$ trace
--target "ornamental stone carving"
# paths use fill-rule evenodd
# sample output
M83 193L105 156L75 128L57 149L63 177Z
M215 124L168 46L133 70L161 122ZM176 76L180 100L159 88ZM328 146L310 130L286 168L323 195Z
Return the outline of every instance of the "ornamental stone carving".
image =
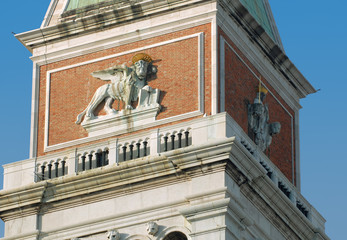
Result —
M158 231L159 227L157 223L155 222L151 221L146 224L146 229L148 234L154 236Z
M89 104L84 111L77 116L76 124L80 124L84 116L84 122L97 118L94 115L94 111L104 100L105 102L104 109L108 115L116 114L119 112L111 107L115 100L119 100L120 102L124 102L124 109L129 110L133 109L130 102L139 100L136 108L140 109L152 106L158 107L160 91L159 89L153 89L147 85L147 77L152 74L156 74L157 70L152 64L152 60L150 56L144 53L138 53L132 59L133 65L128 68L125 64L112 67L104 70L93 72L92 76L101 80L112 82L102 86L97 89Z
M254 100L253 104L248 104L248 124L250 129L254 135L254 141L259 147L263 152L271 145L273 135L278 134L281 128L281 124L278 122L269 123L269 114L268 105L264 103L265 98L268 91L264 87L260 86L255 99Z
M108 231L107 235L107 239L112 240L119 240L120 238L120 233L116 230L111 230L109 231Z

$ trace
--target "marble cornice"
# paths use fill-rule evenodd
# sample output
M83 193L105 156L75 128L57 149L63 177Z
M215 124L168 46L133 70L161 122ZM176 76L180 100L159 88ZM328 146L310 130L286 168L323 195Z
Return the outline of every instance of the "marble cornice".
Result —
M50 43L52 43L80 35L84 35L96 31L104 30L110 27L117 26L140 19L148 18L152 16L163 14L169 11L174 11L181 8L186 8L192 5L201 4L207 2L213 2L216 0L172 0L168 1L159 0L155 1L140 1L135 4L130 1L123 1L122 6L117 8L117 6L111 6L100 11L97 11L92 14L75 14L61 19L61 23L56 25L42 28L18 34L14 36L31 52L35 48Z

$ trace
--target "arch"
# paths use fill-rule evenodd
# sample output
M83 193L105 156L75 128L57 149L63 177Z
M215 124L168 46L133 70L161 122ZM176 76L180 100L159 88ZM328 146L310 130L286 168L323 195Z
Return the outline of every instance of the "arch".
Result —
M138 235L133 235L126 238L124 239L127 240L150 240L152 239L148 237L143 235L140 235L136 234Z
M173 231L175 232L172 232L166 235L163 240L188 240L187 236L181 232L177 231Z
M180 226L171 226L173 227L169 227L161 231L160 232L158 236L157 240L191 240L190 234L190 230L188 228Z

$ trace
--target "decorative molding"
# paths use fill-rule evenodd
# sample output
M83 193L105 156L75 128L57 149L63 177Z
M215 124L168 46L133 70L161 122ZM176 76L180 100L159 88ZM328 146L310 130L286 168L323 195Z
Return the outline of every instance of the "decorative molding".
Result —
M199 103L197 111L155 121L154 123L148 123L137 128L141 129L152 126L156 126L167 123L176 119L179 120L183 120L192 117L201 115L204 111L204 91L202 91L204 84L204 74L202 74L204 71L203 57L204 41L204 32L198 33L154 44L139 48L134 49L119 53L110 55L80 63L67 66L47 71L46 76L47 81L46 84L46 102L45 117L44 150L46 152L59 149L77 144L82 143L93 141L94 135L89 137L49 146L48 144L49 132L49 122L50 100L51 74L61 71L77 67L104 60L113 58L132 53L137 52L156 47L170 44L188 39L197 38L198 44L199 63L198 72L198 86L199 92L198 101ZM109 132L98 135L98 139L103 138L110 137L110 133ZM112 133L113 136L127 131L122 130L117 133Z
M176 0L175 2L179 2L180 7L172 11L172 1L169 7L172 12L167 18L157 14L146 15L145 19L138 19L135 21L127 22L127 29L118 21L103 27L107 30L107 35L100 34L100 25L93 23L95 21L101 20L100 14L98 18L91 18L87 20L71 21L64 24L65 28L63 30L60 26L61 24L38 29L18 34L15 37L34 54L33 60L48 60L49 63L56 50L62 53L64 52L77 53L71 49L79 50L83 44L83 55L90 50L93 52L109 48L111 44L117 46L131 42L142 40L169 33L197 26L203 24L210 23L212 15L216 12L215 4L195 4L207 2L207 0L188 0L180 1ZM95 36L86 41L75 41L76 38L84 37L82 33L87 32ZM69 40L69 47L63 46L55 43L64 40ZM187 2L193 2L195 8L186 8ZM83 24L91 24L90 28L87 29ZM140 28L142 31L135 31ZM151 1L147 1L152 6ZM74 36L69 36L70 33ZM43 53L40 49L45 51ZM62 51L66 49L69 51ZM58 59L53 61L59 61Z
M38 230L34 231L25 233L10 237L5 237L0 239L1 240L29 240L38 239L39 235L40 232Z

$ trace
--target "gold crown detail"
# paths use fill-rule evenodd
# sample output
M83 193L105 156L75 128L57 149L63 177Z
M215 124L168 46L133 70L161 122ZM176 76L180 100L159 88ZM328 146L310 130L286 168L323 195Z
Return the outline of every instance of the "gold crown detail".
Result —
M265 94L269 93L268 92L268 91L265 87L261 86L259 86L258 88L257 86L257 91L260 92L264 93Z
M136 54L134 57L133 55L132 62L135 63L140 60L143 60L150 63L151 61L152 63L152 61L151 57L147 54L143 53L140 53Z

